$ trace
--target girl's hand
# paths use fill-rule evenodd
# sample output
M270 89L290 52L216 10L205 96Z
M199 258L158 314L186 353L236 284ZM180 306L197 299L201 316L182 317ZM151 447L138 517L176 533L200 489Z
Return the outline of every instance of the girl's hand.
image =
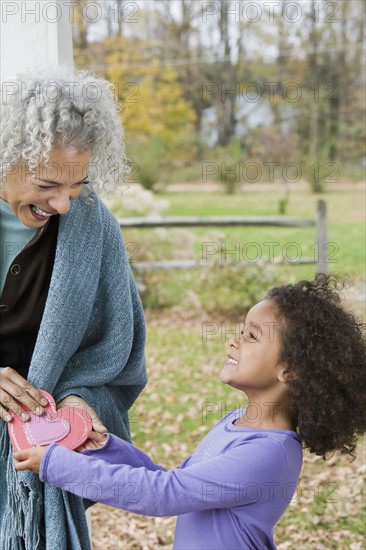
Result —
M0 417L8 423L12 418L7 409L9 409L20 417L24 421L29 420L29 415L24 411L20 405L24 405L36 414L41 415L45 412L42 406L46 406L48 402L44 395L18 373L10 367L6 367L0 370Z
M93 430L99 433L104 433L108 431L107 429L97 415L94 409L87 404L82 398L76 395L69 395L57 404L57 410L65 406L75 406L87 412L90 416L92 420Z
M43 456L47 449L47 446L38 446L15 452L14 451L13 456L16 461L15 464L15 470L20 471L29 470L35 473L39 473L41 463ZM97 449L103 447L106 441L106 436L102 434L93 431L89 434L89 438L79 447L75 451L79 452L88 449Z
M88 439L81 445L76 449L74 450L78 452L90 449L94 450L103 447L106 441L106 436L103 434L93 431L89 433L89 435Z
M29 470L35 473L39 473L41 461L44 454L48 447L42 446L38 446L34 447L20 451L14 452L13 456L16 461L15 464L15 470L20 471Z

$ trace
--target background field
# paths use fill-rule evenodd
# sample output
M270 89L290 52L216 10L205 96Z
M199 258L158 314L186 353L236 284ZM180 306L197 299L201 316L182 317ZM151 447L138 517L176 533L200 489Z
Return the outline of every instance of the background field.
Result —
M226 341L244 319L245 311L237 319L220 315L206 309L207 296L197 294L195 302L189 293L200 272L188 273L171 272L160 290L180 297L165 308L145 308L148 331L147 350L149 384L130 413L131 428L135 444L151 455L154 460L171 469L189 455L202 437L224 413L245 403L243 395L220 384L217 378L224 361ZM304 550L312 549L353 550L364 548L365 526L365 506L363 482L365 471L365 442L361 441L356 461L350 463L348 458L335 456L325 464L321 458L305 453L304 465L296 497L275 529L275 537L279 550L293 549ZM328 241L338 245L337 261L329 268L344 275L354 273L344 292L345 302L360 316L364 316L365 284L364 185L353 185L331 190L322 196L311 194L304 188L292 190L287 212L290 216L314 218L316 199L324 197L328 206ZM93 507L93 537L95 550L152 550L171 547L175 518L144 518L100 505ZM160 195L171 202L165 215L278 215L278 201L283 192L280 186L262 190L248 187L235 197L215 192L192 192L187 185L187 191L166 191ZM278 241L282 245L295 240L307 254L314 243L314 229L243 228L223 230L216 234L217 242L236 243ZM283 282L313 275L316 266L269 266ZM198 231L189 253L199 257L201 244L207 236L207 231ZM143 252L144 232L125 231L125 242L137 242ZM154 252L162 257L175 252L161 244L158 231ZM221 291L226 292L228 282L223 279ZM240 299L240 287L235 289L236 299ZM149 230L146 238L152 238ZM155 283L159 289L159 278Z
M292 186L286 216L315 220L316 202L321 199L326 200L328 215L328 241L334 243L340 249L336 252L329 250L335 262L329 265L329 270L333 269L342 274L353 272L360 276L365 276L365 192L363 184L349 185L334 184L326 194L310 194L306 185ZM170 207L163 215L195 215L200 216L219 215L278 216L279 201L284 197L284 189L279 185L244 185L242 192L233 196L222 193L196 192L190 196L187 192L171 192L164 195L170 202ZM258 242L265 252L266 247L262 244L267 241L278 241L281 245L275 249L282 251L285 244L294 241L299 244L305 255L314 256L314 251L309 249L315 242L315 228L250 228L240 229L230 228L230 235L228 229L222 229L228 234L227 243L228 250L232 243L239 242L243 245L248 242ZM314 272L313 267L300 268L300 275L311 276ZM292 269L297 275L298 269Z

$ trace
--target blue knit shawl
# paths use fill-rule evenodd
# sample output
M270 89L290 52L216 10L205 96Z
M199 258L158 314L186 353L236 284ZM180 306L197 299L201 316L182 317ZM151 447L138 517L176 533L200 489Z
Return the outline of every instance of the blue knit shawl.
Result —
M118 223L99 199L95 196L93 204L88 204L81 198L74 201L68 214L61 216L54 267L47 300L27 379L35 386L50 392L58 402L69 394L78 394L95 410L108 430L125 439L130 440L127 412L147 382L144 357L145 327L142 307L125 252ZM37 476L29 472L16 472L13 467L12 450L4 421L0 420L0 510L6 510L0 519L0 550L17 550L23 548L19 539L23 539L26 550L41 550L40 535L41 518L44 514L46 550L88 550L90 547L83 500L47 484L43 485Z

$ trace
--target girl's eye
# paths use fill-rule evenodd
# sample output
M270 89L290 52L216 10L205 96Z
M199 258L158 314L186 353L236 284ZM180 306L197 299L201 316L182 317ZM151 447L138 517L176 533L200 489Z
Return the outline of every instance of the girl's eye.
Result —
M255 337L254 333L250 332L251 333L246 333L245 329L244 331L243 329L240 333L244 340L249 341L253 340L256 341L256 337Z

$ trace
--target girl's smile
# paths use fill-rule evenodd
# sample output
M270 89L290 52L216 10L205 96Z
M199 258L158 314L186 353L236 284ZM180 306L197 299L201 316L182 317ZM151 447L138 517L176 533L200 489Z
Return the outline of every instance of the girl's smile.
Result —
M279 379L280 374L284 367L280 361L280 355L282 340L282 327L279 321L275 304L269 300L263 300L252 308L248 313L244 327L240 336L229 340L230 347L227 360L220 374L220 381L243 391L250 390L266 390L281 383Z
M229 354L228 355L228 361L224 364L227 365L238 365L239 363L238 361Z

